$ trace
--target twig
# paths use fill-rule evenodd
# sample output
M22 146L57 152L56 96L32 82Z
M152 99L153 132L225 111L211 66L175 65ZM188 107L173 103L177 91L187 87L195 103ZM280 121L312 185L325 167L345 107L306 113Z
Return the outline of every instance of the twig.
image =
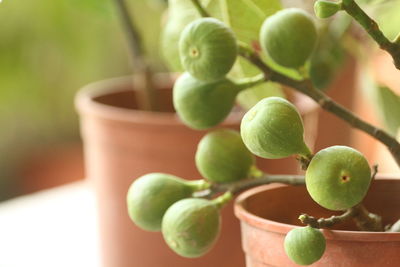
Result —
M382 222L381 216L375 214L370 212L361 204L351 208L353 209L355 214L353 218L357 226L360 230L367 231L384 231L384 228Z
M341 5L343 10L345 11L357 21L367 32L375 41L380 47L382 49L388 52L392 57L394 61L396 68L400 70L400 44L395 41L391 42L388 38L385 37L383 33L379 28L378 24L362 10L354 0L343 0Z
M357 226L360 230L367 231L384 231L383 227L381 217L375 214L371 213L361 204L356 206L349 209L344 213L340 215L334 216L329 217L331 218L320 218L318 219L312 216L305 214L300 215L299 219L302 223L307 224L315 228L328 228L352 218L355 222Z
M193 4L202 17L210 17L210 15L205 8L201 5L200 1L196 0L191 0Z
M312 216L305 214L303 214L299 216L299 220L304 224L310 225L311 227L316 228L327 228L331 227L336 224L343 222L354 216L354 212L351 208L341 215L333 216L329 218L320 218L318 219Z
M239 54L262 71L264 74L265 81L269 80L286 85L310 97L324 109L332 113L343 120L347 122L352 126L364 132L378 140L388 148L398 165L400 167L400 143L398 143L396 139L383 130L372 125L358 117L350 111L334 101L321 91L315 88L309 79L298 81L272 70L269 66L264 63L257 53L250 48L240 44L239 47ZM356 16L355 20L363 21L363 25L367 26L368 23L364 23L364 21L372 21L361 9L357 11L350 11L356 14L361 14ZM384 36L380 36L378 32L379 28L376 30L372 30L372 34L374 34L379 41L379 42L385 43L384 48L388 46L385 42L389 41ZM198 0L192 0L200 14L204 14L208 15L207 11L202 6ZM344 0L347 4L343 3L345 10L353 10L352 4L349 2L355 2L352 0ZM400 52L399 48L395 51ZM400 60L400 53L398 56Z
M136 78L134 82L135 87L141 89L137 91L139 98L138 104L140 109L147 110L156 110L155 95L153 83L152 78L152 71L144 56L141 37L131 17L131 15L126 4L125 0L114 0L117 9L120 16L121 22L126 35L129 47L131 59L133 66L133 70L136 75Z
M305 181L304 176L300 175L271 175L265 173L258 178L252 179L247 179L232 183L224 184L213 184L210 189L206 190L202 192L197 192L196 195L198 197L203 197L210 198L216 194L223 192L230 191L231 193L236 195L248 189L261 185L275 183L281 183L291 185L304 185Z
M347 122L352 126L368 134L378 140L386 146L392 154L398 165L400 166L400 145L395 138L390 135L383 130L376 127L363 120L342 106L331 99L321 91L316 89L308 79L306 80L298 81L277 72L273 70L261 60L257 53L248 48L243 47L239 50L239 54L261 70L264 74L266 80L277 82L288 86L310 97L324 109L332 113L343 120Z

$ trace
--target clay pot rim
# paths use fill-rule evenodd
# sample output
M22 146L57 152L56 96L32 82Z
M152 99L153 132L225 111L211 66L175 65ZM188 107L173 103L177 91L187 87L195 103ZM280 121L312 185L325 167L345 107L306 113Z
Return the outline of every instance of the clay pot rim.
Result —
M147 111L135 109L129 109L121 107L113 106L101 103L94 99L111 93L126 92L126 90L119 87L132 83L134 78L131 76L123 76L97 81L84 86L76 95L75 100L75 106L79 114L84 115L88 114L113 121L114 121L147 125L150 123L153 125L166 125L183 126L183 124L175 112L171 112ZM177 75L173 73L159 73L155 75L155 82L157 87L161 89L167 89L172 86L173 77ZM223 123L224 126L228 127L233 125L240 121L243 114L235 111L230 113Z
M245 208L245 203L248 198L258 194L265 193L271 190L289 186L291 185L279 184L275 183L275 184L262 185L248 190L242 193L235 199L234 210L235 215L240 221L257 228L271 232L286 234L291 230L300 226L278 222L260 217L252 213ZM354 241L354 240L367 242L372 241L387 242L400 241L400 233L378 232L355 231L339 230L333 230L323 229L324 235L327 239L345 240ZM390 178L379 176L376 181L393 181L393 177Z

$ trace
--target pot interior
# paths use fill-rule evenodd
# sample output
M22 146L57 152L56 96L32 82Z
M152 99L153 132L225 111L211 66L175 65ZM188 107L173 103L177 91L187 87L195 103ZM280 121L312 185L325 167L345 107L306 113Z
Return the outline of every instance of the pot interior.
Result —
M94 100L98 103L115 107L127 109L135 110L139 109L138 104L138 95L137 91L133 89L131 83L126 83L124 84L119 84L113 92L95 97ZM157 88L155 95L158 108L159 111L172 113L175 112L172 102L172 91L171 84L166 84Z
M243 203L245 210L259 217L277 222L295 225L302 225L298 219L299 215L303 213L319 218L322 217L326 218L334 215L341 214L341 212L330 211L321 207L312 200L304 186L283 186L261 191L248 197ZM392 179L377 179L372 182L369 192L363 202L366 208L371 212L382 216L384 225L391 224L397 221L400 217L400 180ZM332 229L341 230L357 230L355 224L350 220L344 223L335 225Z

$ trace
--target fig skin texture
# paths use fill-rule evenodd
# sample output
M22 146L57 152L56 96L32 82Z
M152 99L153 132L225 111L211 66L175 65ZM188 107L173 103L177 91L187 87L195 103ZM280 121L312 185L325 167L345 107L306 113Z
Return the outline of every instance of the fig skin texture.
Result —
M173 90L173 103L176 111L183 122L192 129L205 129L213 127L220 123L227 117L234 105L236 96L238 94L239 90L236 84L229 80L224 78L214 82L205 82L197 79L186 72L176 80Z
M144 230L153 231L157 231L161 230L161 226L162 218L166 210L175 202L191 196L193 192L193 188L190 186L188 181L172 175L161 173L150 173L152 174L147 174L135 180L130 187L127 196L127 201L128 213L132 221L138 226Z
M369 188L371 179L371 171L368 163L364 156L359 152L352 148L344 146L332 146L320 151L312 158L305 175L306 186L309 193L313 200L326 209L338 211L345 210L354 206L361 202L365 196Z
M260 31L260 43L263 50L266 53L277 63L283 66L296 69L304 65L311 54L316 44L317 38L317 32L312 17L302 10L298 8L289 8L279 11L265 20Z
M301 117L295 106L285 99L278 97L268 97L260 101L246 113L241 122L241 135L244 142L248 149L254 154L261 157L271 159L276 159L288 157L297 154L307 157L311 154L303 139L304 129Z
M307 226L305 227L297 228L291 230L286 236L284 242L284 248L287 255L291 260L297 264L302 265L310 265L320 259L324 253L326 246L326 241L323 235L320 230Z
M162 232L164 239L170 248L182 257L193 258L200 257L209 251L215 243L218 237L220 230L220 217L219 210L216 204L210 200L197 198L187 198L179 201L172 205L166 212L162 222Z
M242 140L239 132L228 129L220 129L209 133L202 138L198 145L195 158L196 166L203 177L212 182L219 183L225 183L237 181L248 177L250 170L254 163L255 159L254 157L246 147Z
M184 68L192 75L198 79L205 81L214 81L223 78L231 69L237 57L237 47L236 38L232 30L220 21L214 18L200 18L187 25L181 34L179 42L179 50L181 62Z

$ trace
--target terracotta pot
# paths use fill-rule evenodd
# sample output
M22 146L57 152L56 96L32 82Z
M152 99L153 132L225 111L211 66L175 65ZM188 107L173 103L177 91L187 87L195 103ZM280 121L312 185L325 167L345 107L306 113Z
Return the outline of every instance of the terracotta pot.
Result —
M199 259L184 259L173 253L166 245L160 233L146 232L136 227L128 218L125 199L128 188L135 178L150 172L167 172L188 179L197 179L201 177L195 167L194 158L197 144L206 131L194 131L183 125L173 111L171 95L172 80L166 75L159 75L155 81L158 89L158 101L163 112L148 112L137 110L136 100L131 77L118 78L92 84L86 87L77 95L76 104L80 114L81 126L81 134L84 141L86 176L93 184L97 197L101 236L101 251L103 267L121 267L130 266L150 267L169 266L177 267L190 266L244 266L244 257L240 245L240 227L229 206L222 212L223 228L220 238L215 247L210 253ZM293 158L276 161L259 160L258 164L261 168L272 173L278 172L293 173L298 172L298 164ZM306 130L314 131L317 114L315 107L302 103ZM233 112L221 126L239 129L240 121L243 114L239 112Z
M241 220L242 236L242 245L246 255L246 267L283 266L287 267L296 266L285 254L283 246L284 237L290 230L300 225L297 218L302 212L318 217L330 217L332 212L324 209L315 203L309 196L304 186L290 186L274 184L254 188L243 193L237 198L235 205L235 214ZM400 233L379 233L354 231L355 227L352 222L348 222L335 226L334 230L322 230L327 240L327 245L325 253L322 258L311 266L336 267L393 267L400 266ZM385 224L396 222L400 217L400 180L392 179L376 179L372 184L364 203L370 211L381 215Z
M355 130L346 122L331 113L321 109L319 116L318 125L318 134L315 140L315 145L316 151L334 145L352 145L352 135ZM332 99L348 109L353 110L357 102L356 93L357 82L356 71L356 65L354 59L348 57L346 61L332 83L329 87L326 92Z

